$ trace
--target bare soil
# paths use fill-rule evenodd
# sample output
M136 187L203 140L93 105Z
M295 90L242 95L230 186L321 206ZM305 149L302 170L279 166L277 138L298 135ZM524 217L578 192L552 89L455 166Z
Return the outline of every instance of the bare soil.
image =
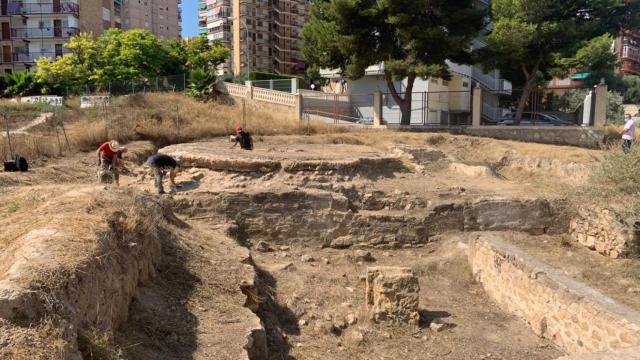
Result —
M536 337L525 323L501 310L484 294L481 286L473 282L466 259L464 235L446 234L435 238L426 246L392 250L370 249L374 262L359 262L354 259L355 250L322 249L318 243L271 244L275 252L256 252L257 239L233 238L228 231L230 220L215 216L194 218L185 212L178 215L184 224L162 238L162 259L152 280L139 282L128 310L128 320L112 334L106 331L104 346L113 354L130 359L242 359L248 326L262 320L267 330L270 359L553 359L563 354L549 342ZM284 173L240 173L202 169L183 169L176 180L183 186L177 194L156 198L170 205L182 200L197 201L200 197L222 191L238 192L291 190L371 193L377 191L399 199L410 198L432 205L440 202L494 198L563 198L572 183L571 179L546 174L531 168L492 168L509 150L528 156L556 159L562 163L588 165L600 157L597 151L446 135L375 132L314 136L284 136L257 138L255 153L241 153L239 149L229 150L225 139L214 140L220 154L246 157L268 153L279 159L341 161L361 154L395 156L404 166L377 178L355 174ZM30 173L0 173L0 225L9 230L0 237L0 259L7 260L0 273L5 272L13 261L16 240L34 227L54 221L78 225L77 243L88 248L99 241L90 222L96 220L82 212L96 203L94 194L105 192L105 187L95 184L96 153L90 152L38 162ZM612 260L576 247L567 247L560 237L533 237L514 234L514 242L624 303L639 306L625 291L639 283L636 260ZM364 306L364 289L361 277L369 266L410 266L421 281L421 325L417 327L391 327L369 322ZM56 344L46 340L58 337L56 325L41 319L37 322L16 323L0 318L0 329L21 336L23 358L57 359ZM155 148L147 143L133 145L128 155L137 177L122 176L121 185L133 194L153 192L153 179L141 163ZM388 149L401 143L442 151L448 159L422 163ZM84 254L65 243L56 243L56 237L46 240L57 246L45 248L58 262L71 264ZM450 170L450 162L491 170L482 176ZM423 209L382 209L379 213L419 215ZM441 332L432 331L428 325L437 317L449 325ZM44 343L50 351L32 356L27 349ZM255 281L258 289L254 292L239 291ZM14 341L0 335L0 347ZM117 207L103 201L104 211ZM302 261L302 255L310 255L315 261ZM77 197L57 198L73 191ZM351 324L342 324L349 316Z
M279 307L289 310L271 322L272 337L285 336L288 346L273 349L270 359L523 359L553 359L563 354L548 342L535 336L520 319L502 312L484 293L481 286L473 281L467 264L466 245L460 236L451 234L425 248L390 251L368 249L375 261L359 263L355 258L356 250L319 249L293 245L288 250L264 253L252 252L256 264L271 281ZM361 280L368 266L409 266L420 279L421 326L393 327L372 323L368 318L364 302L364 284ZM357 322L343 329L340 336L326 329L332 324L345 322L349 315L357 317ZM429 324L435 318L442 319L447 325L444 331L438 332L430 331ZM315 260L307 263L301 260L304 255L312 256Z

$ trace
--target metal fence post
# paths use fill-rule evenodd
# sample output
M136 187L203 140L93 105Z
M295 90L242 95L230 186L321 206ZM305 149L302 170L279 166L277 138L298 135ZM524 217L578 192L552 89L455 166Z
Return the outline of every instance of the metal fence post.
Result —
M11 158L14 158L14 154L12 145L11 140L9 128L8 119L8 115L4 113L2 113L2 117L4 118L6 132L9 148L11 156Z
M177 137L178 143L180 140L180 128L179 111L179 104L176 103L176 121Z
M65 138L65 142L67 147L67 151L71 151L70 148L70 144L67 136L66 131L64 126L63 117L64 116L60 115L59 122L59 124L63 132L64 138Z

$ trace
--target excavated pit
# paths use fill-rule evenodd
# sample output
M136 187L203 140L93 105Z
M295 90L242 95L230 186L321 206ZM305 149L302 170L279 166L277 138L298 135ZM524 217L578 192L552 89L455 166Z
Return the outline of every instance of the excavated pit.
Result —
M612 357L626 346L638 345L635 301L621 312L615 302L623 297L615 290L602 285L602 279L580 278L577 274L591 264L595 270L611 269L610 259L591 262L597 254L579 246L590 239L567 245L567 240L592 228L584 213L575 213L557 193L545 193L507 179L516 166L568 177L560 162L508 155L498 162L463 162L432 148L399 146L383 152L366 146L263 143L253 152L229 150L226 142L173 145L159 151L178 157L184 167L177 180L183 187L173 198L160 198L146 194L150 180L145 173L126 184L131 190L108 192L94 187L71 189L37 207L36 216L18 223L11 216L2 223L15 235L2 240L8 243L0 257L0 358L89 359L106 350L106 358L161 359L399 359L555 359L563 355L605 350ZM409 267L421 283L418 326L391 326L372 322L366 307L363 277L371 266ZM608 328L576 331L585 321L574 321L571 312L585 297L576 288L591 297L596 288L604 293L594 303L610 305L614 314L596 321L615 321L617 342L598 340ZM584 262L575 261L571 279L554 277L552 266L562 266L557 252L575 246ZM608 238L612 251L595 244L600 253L628 255L637 245L632 238L617 242ZM562 317L562 335L541 313ZM523 258L520 248L543 259L552 265ZM478 240L478 236L497 236L509 244ZM538 303L549 300L560 308L550 309ZM640 279L624 283L632 289ZM571 281L577 278L585 283L577 287ZM566 282L575 288L563 290Z
M209 217L224 218L236 227L239 240L250 247L268 298L258 312L267 330L270 358L395 358L399 352L408 358L472 358L486 351L486 359L554 359L564 352L573 353L575 349L558 342L555 338L522 328L521 314L502 303L471 276L467 233L494 231L525 234L532 243L550 237L561 242L576 230L571 221L578 216L563 199L552 196L532 197L530 193L514 190L502 174L510 171L549 172L571 183L583 182L585 168L574 164L565 169L561 162L507 154L500 161L471 164L459 162L436 150L404 146L392 149L391 171L371 175L369 163L351 159L349 164L319 166L327 159L315 159L305 153L306 164L293 171L276 157L267 159L281 165L249 167L253 153L241 152L240 168L236 158L222 166L218 155L212 156L202 147L194 154L187 155L174 147L160 151L181 157L194 167L185 174L189 188L175 203L175 210L187 218L202 219ZM421 326L412 330L385 327L370 323L363 302L363 286L361 279L368 265L411 267L425 286L421 286ZM430 328L432 323L445 322L447 342ZM351 153L384 159L387 155L372 156L376 150L351 148ZM440 176L448 183L454 177L456 186L448 186L434 178ZM430 344L426 353L413 339ZM583 351L603 349L590 343ZM605 348L612 349L633 344L627 342ZM513 339L519 333L517 345L501 339ZM478 178L490 184L475 184ZM265 161L264 153L259 153L260 162ZM553 345L536 336L550 339ZM496 305L478 306L496 301ZM340 150L325 149L330 154ZM447 341L458 345L452 348Z
M63 192L31 211L29 217L18 216L3 220L2 226L11 237L4 236L0 285L0 359L110 359L129 358L142 359L211 358L217 356L230 359L264 359L266 352L265 331L257 315L256 274L249 251L229 236L226 226L212 226L195 222L188 224L175 217L166 201L134 190L108 190L88 186ZM199 347L200 343L218 343L214 349ZM211 273L218 265L230 272ZM230 339L219 339L218 332L227 334ZM226 321L219 321L218 316L228 314ZM215 242L216 248L205 245Z

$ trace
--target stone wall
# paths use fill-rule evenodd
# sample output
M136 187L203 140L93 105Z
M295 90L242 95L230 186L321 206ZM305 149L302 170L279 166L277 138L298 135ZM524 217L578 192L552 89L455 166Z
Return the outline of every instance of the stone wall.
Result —
M638 230L634 230L633 226L617 220L611 211L593 206L578 208L577 213L570 223L570 233L575 240L581 244L604 255L614 258L625 257L638 257L640 254L640 235Z
M464 128L463 133L467 135L493 138L495 139L510 140L541 143L547 144L575 146L589 148L599 148L604 138L604 129L589 128L574 126L563 127L557 126L480 126Z
M418 246L429 242L430 237L446 232L456 231L501 230L522 231L533 234L548 234L567 233L569 220L564 221L563 207L546 200L528 200L510 199L438 204L430 207L422 207L417 203L409 209L362 210L366 208L378 209L381 204L395 204L392 198L370 197L364 196L360 199L354 195L348 197L337 193L315 190L311 191L273 191L240 193L224 192L207 195L199 194L197 198L182 201L178 210L195 217L215 214L235 222L250 239L262 238L282 242L321 242L336 248L361 247L392 248Z
M487 294L506 310L524 319L538 336L549 339L570 354L609 351L640 345L640 313L618 303L586 285L575 281L565 276L560 272L520 251L491 233L474 236L470 245L469 260L475 279L482 284Z

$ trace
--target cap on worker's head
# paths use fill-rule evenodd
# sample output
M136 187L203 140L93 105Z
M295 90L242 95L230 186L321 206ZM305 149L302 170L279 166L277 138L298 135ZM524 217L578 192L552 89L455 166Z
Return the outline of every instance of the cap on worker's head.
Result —
M122 152L126 151L126 147L122 146L118 141L114 140L113 140L109 142L109 147L111 151L115 152L124 151Z
M237 127L236 130L237 134L238 133L243 131L242 127Z

